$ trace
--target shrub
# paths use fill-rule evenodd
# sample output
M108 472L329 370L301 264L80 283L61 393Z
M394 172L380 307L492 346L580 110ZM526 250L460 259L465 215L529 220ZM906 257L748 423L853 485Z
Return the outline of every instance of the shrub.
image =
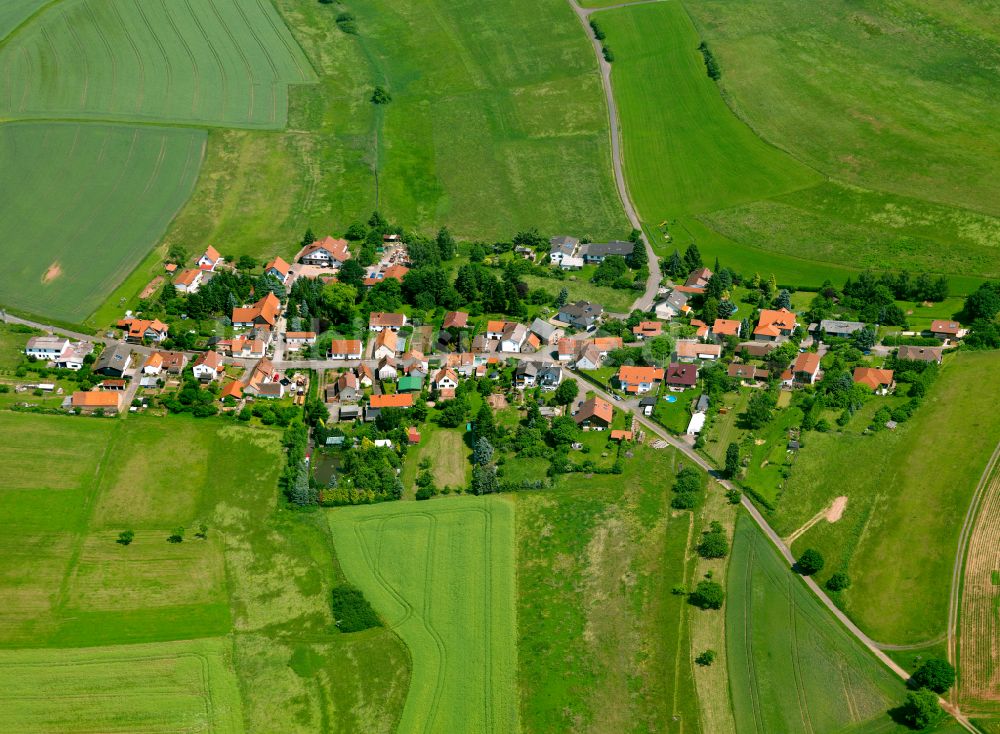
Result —
M742 494L739 490L735 489L731 489L726 492L726 496L729 502L735 505L740 503L742 498Z
M371 98L371 103L378 105L383 105L389 103L391 100L391 96L387 90L380 86L376 86L373 91Z
M701 51L708 76L716 82L721 78L721 69L712 52L703 40L698 48Z
M701 666L710 666L714 661L716 657L715 650L707 649L695 658L696 663Z
M702 609L720 609L725 598L725 593L721 585L713 581L701 581L689 597L690 603Z
M120 532L116 541L119 544L123 546L128 546L133 542L134 536L134 532L131 529Z
M927 729L939 721L942 717L942 712L936 693L926 688L908 693L902 709L902 717L907 724L915 729Z
M819 572L823 569L825 562L821 554L814 549L811 548L804 551L795 564L795 568L797 572L804 576L809 576Z
M416 493L415 497L418 501L431 499L435 493L433 486L425 486L419 488Z
M913 687L929 689L942 695L955 684L955 669L946 659L932 658L925 661L915 672L908 683Z
M356 35L358 31L354 15L348 12L340 12L336 18L336 24L341 31L348 34Z
M828 579L825 585L827 589L834 592L843 590L849 587L851 583L847 574L842 572L836 572Z
M183 526L175 529L171 535L167 539L168 543L177 544L183 542L184 530Z
M613 62L615 57L613 52L609 46L605 44L602 48L603 55L606 62L611 63Z
M595 38L602 41L606 38L606 35L600 27L596 20L592 19L589 22Z
M711 559L725 558L728 553L729 547L725 534L720 530L716 531L711 531L704 534L700 543L697 547L697 552L702 558Z
M333 589L331 606L336 625L341 632L349 633L382 626L381 621L359 588L345 584Z

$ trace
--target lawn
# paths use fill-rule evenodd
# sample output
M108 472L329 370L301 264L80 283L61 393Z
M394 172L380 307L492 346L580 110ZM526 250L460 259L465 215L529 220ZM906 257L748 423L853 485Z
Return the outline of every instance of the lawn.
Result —
M181 727L180 716L195 730L214 715L216 729L255 732L392 731L402 708L408 680L406 650L391 632L380 628L346 636L335 629L329 604L330 588L342 580L322 513L290 513L278 507L276 479L283 462L278 432L209 418L132 416L118 421L0 412L1 459L6 479L0 495L0 649L31 648L10 653L36 666L43 681L33 685L45 697L67 699L49 712L59 720L38 719L39 730L55 732L106 730L112 723L129 732ZM4 706L3 723L36 716L35 703ZM86 697L100 695L113 680L122 695L96 711ZM66 648L80 648L88 667L65 665L65 672L50 672L53 657L70 661L76 654ZM123 529L132 529L136 537L127 548L114 542ZM228 679L240 682L235 701L220 692ZM201 658L196 670L208 669L208 678L183 679ZM184 542L169 544L166 537L183 526ZM154 697L145 682L147 669L158 681ZM205 686L213 688L211 712L204 709ZM121 683L117 667L128 671L129 683ZM8 653L0 651L0 667L6 667ZM26 730L11 723L0 730ZM195 536L204 523L206 539ZM362 664L377 657L380 666Z
M687 550L694 520L689 513L671 513L663 486L674 471L675 452L636 447L636 457L626 462L624 475L562 475L552 491L516 494L518 565L518 640L523 729L532 732L698 731L700 714L693 676L686 604L682 596L670 594L671 586L688 584Z
M5 192L5 205L0 220L0 250L7 265L0 277L0 302L10 307L71 322L82 322L144 258L193 189L204 148L205 134L198 130L94 124L22 123L0 125L0 186Z
M452 497L420 503L391 503L375 506L338 509L327 514L339 560L349 581L361 588L387 624L407 644L412 666L411 684L398 731L514 731L518 730L517 651L516 645L514 507L505 497Z
M745 411L752 393L750 389L742 389L734 393L730 392L723 395L723 407L728 411L724 414L718 412L712 417L712 421L706 436L705 452L720 467L724 465L726 451L730 443L734 442L739 443L745 430L738 427L739 416Z
M657 401L652 416L654 420L664 426L667 430L676 435L685 433L692 414L692 403L701 394L699 389L693 388L678 392L664 390L662 394L656 396ZM673 402L666 401L668 397L676 398Z
M597 285L584 278L576 278L572 275L565 280L559 280L533 275L526 275L521 278L532 289L541 289L556 297L564 286L568 290L568 301L586 300L599 303L604 306L605 310L617 313L627 313L631 311L632 305L636 298L642 294L643 290L620 289Z
M732 700L738 732L813 731L906 732L910 729L893 721L887 712L902 703L906 690L904 684L842 628L790 569L745 513L738 518L729 571L726 608L727 646ZM961 727L949 720L934 731L961 732Z
M863 115L853 108L832 119L820 87L827 79L813 61L804 61L799 54L818 59L827 36L816 28L824 23L861 29L860 13L836 14L826 8L795 6L787 0L755 0L749 16L727 3L654 3L599 12L595 15L615 53L612 76L620 112L629 188L648 232L662 254L695 240L706 259L715 256L740 272L774 273L783 284L818 285L828 277L839 283L855 269L900 267L949 274L954 292L967 292L976 286L973 276L1000 273L1000 252L996 245L1000 219L968 209L997 213L985 207L982 189L972 184L989 167L973 153L983 141L971 142L953 154L954 170L933 173L962 179L949 189L975 192L966 209L927 203L944 195L925 185L928 177L912 168L919 155L900 155L897 148L869 132L880 123L880 109ZM869 131L868 149L917 185L912 190L883 183L879 166L869 157L859 161L839 133L819 127L847 126ZM707 76L698 44L707 36L723 67L723 91ZM774 39L774 28L784 28L787 16L796 18L793 52ZM975 118L978 129L988 125L993 116L982 112L994 102L953 114ZM866 81L850 88L876 102L887 95L871 93L873 68L865 67ZM893 94L890 107L918 116L910 95ZM950 99L934 115L952 115L950 92L937 85L928 97ZM800 151L803 146L832 160L828 168ZM913 135L930 140L934 127L922 121ZM891 193L857 188L861 178ZM657 230L663 222L674 240L666 244ZM832 97L844 91L839 82L830 82ZM805 76L812 79L805 92L796 87ZM796 70L779 79L794 57ZM848 181L851 185L824 180L824 174ZM912 46L893 40L885 44L910 50ZM965 50L970 63L981 51ZM755 57L750 64L742 63L744 53ZM727 69L726 54L731 53L732 73ZM844 68L829 71L838 80ZM859 65L868 61L858 50Z
M992 61L1000 57L996 7L986 9L972 0L925 0L918 4L856 3L846 0L820 4L783 0L751 0L737 5L723 0L686 4L722 66L724 92L739 115L763 138L828 176L857 185L1000 216L1000 182L993 173L1000 162L1000 135L994 122L1000 114L1000 100L992 92L1000 83L1000 72ZM925 226L936 226L931 215ZM977 235L989 240L985 229Z
M244 731L238 685L232 667L230 642L224 639L203 639L187 641L95 648L0 651L0 684L4 692L4 706L0 708L0 730L19 733L121 731L124 724L129 732L202 731L224 734L240 734Z
M841 593L840 604L865 631L878 641L910 645L935 638L945 631L951 574L961 524L971 495L989 457L1000 440L1000 416L988 407L1000 399L1000 377L995 353L960 353L947 358L938 380L913 418L893 431L861 436L860 430L871 419L863 420L851 433L808 433L772 519L775 529L785 537L839 495L850 498L842 519L835 524L820 522L795 542L795 552L815 546L827 559L820 582L836 571L847 571L854 582L849 590ZM934 543L918 541L933 537Z
M420 462L425 458L431 459L431 471L438 489L448 486L463 489L467 487L471 478L470 450L464 440L464 427L456 429L441 428L432 422L428 422L419 427L421 438L420 445L409 447L405 460L401 477L407 497L412 498L415 491L415 482Z

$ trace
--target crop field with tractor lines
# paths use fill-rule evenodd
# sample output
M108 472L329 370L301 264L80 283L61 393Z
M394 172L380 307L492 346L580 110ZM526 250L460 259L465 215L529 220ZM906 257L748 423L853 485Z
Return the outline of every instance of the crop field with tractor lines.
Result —
M335 510L329 514L336 552L348 580L362 589L386 623L407 644L412 662L412 680L398 732L493 731L518 730L517 651L516 647L514 509L509 500L500 497L443 499L424 503L395 503Z

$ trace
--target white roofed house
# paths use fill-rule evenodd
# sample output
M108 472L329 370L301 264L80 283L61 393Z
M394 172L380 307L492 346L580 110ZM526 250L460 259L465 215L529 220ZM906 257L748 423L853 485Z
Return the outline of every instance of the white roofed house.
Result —
M64 355L71 347L71 342L68 338L53 336L33 336L28 341L24 350L26 356L40 360L47 361L56 361Z
M575 255L579 246L579 239L568 236L557 236L550 238L550 260L553 264L560 265L566 257L571 257Z
M94 345L90 342L82 341L71 344L68 350L64 351L62 355L54 360L56 368L60 368L69 369L74 371L82 369L87 356L93 353L94 349Z

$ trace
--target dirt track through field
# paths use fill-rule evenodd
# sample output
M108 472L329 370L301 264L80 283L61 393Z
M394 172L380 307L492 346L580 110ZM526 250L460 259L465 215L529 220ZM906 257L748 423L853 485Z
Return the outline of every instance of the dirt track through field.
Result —
M790 547L797 539L821 520L825 519L828 523L833 523L840 520L846 508L848 500L847 496L841 496L834 499L832 503L814 516L802 526L785 539L786 545Z

